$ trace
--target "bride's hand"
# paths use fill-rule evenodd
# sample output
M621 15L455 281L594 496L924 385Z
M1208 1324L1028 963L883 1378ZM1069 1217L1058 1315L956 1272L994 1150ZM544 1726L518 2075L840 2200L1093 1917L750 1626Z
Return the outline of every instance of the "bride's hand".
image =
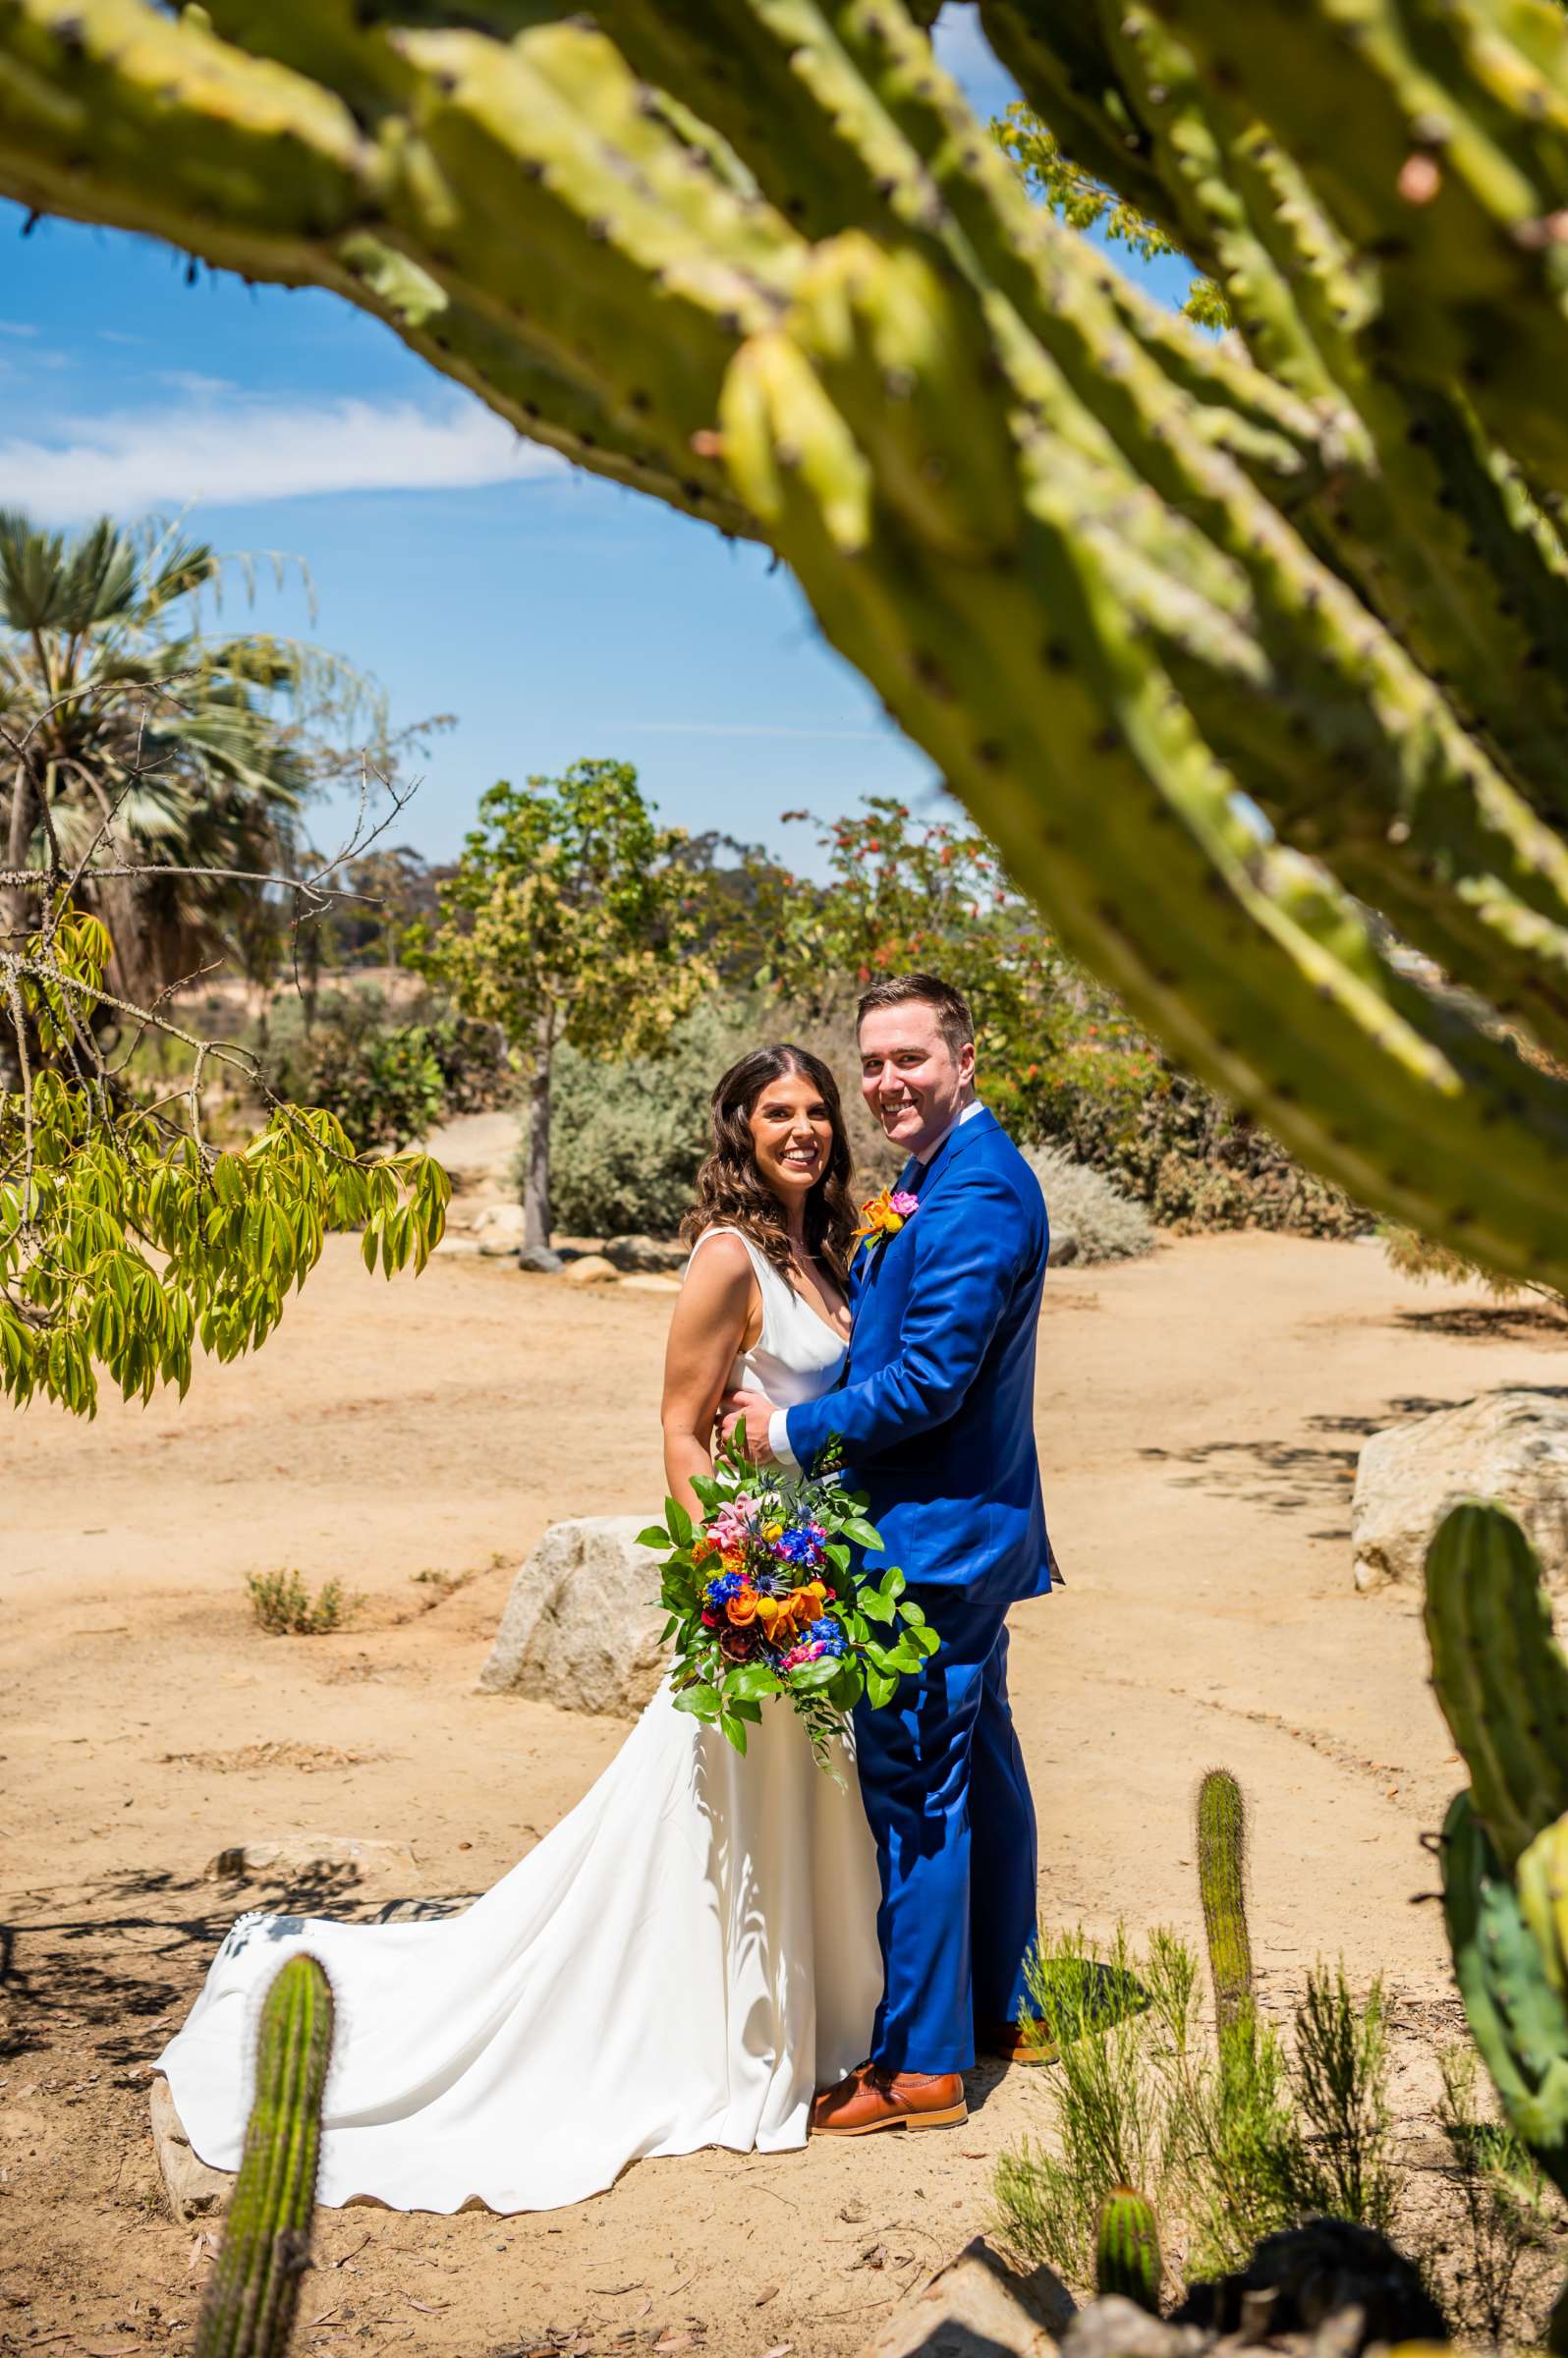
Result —
M737 1429L744 1420L746 1432L743 1445L745 1455L756 1466L765 1466L776 1462L768 1440L769 1422L774 1412L773 1405L764 1395L743 1390L726 1394L719 1404L718 1425L722 1439L727 1443L736 1443Z

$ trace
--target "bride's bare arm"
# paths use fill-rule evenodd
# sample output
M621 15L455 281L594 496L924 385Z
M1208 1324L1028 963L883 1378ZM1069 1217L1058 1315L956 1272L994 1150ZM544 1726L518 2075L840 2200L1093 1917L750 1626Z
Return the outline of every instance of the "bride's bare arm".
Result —
M737 1235L718 1235L707 1242L693 1260L672 1317L667 1345L661 1417L668 1491L696 1515L703 1511L690 1486L693 1477L710 1474L713 1420L737 1356L754 1342L761 1324L758 1289L745 1246Z

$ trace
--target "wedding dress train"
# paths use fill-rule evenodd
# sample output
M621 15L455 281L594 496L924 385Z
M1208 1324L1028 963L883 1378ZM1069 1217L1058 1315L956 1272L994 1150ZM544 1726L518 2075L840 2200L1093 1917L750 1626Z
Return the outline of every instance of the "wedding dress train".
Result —
M318 2200L329 2207L365 2197L399 2209L450 2212L476 2200L500 2213L555 2209L606 2188L631 2161L716 2146L776 2152L804 2144L812 2090L840 2077L867 2053L883 1973L875 1934L880 1882L848 1740L838 1746L841 1785L815 1768L802 1724L780 1704L765 1705L745 1756L681 1712L662 1686L614 1761L583 1800L507 1876L461 1914L445 1920L368 1926L259 1912L240 1917L221 1945L190 2016L158 2059L186 2132L203 2162L233 2170L243 2149L257 2010L266 1986L285 1957L304 1949L319 1959L335 1986L337 2030L324 2108ZM844 1344L748 1242L765 1313L758 1344L736 1367L736 1381L787 1406L826 1391L843 1360Z

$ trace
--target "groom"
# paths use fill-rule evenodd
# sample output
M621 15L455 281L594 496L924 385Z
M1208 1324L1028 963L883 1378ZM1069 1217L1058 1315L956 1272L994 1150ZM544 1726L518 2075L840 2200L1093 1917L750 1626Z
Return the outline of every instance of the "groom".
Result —
M1007 1609L1049 1589L1053 1570L1033 1434L1035 1336L1049 1244L1045 1207L1035 1174L976 1095L974 1026L964 997L934 975L912 974L877 982L859 1001L862 1091L888 1137L910 1155L897 1187L918 1202L897 1232L873 1233L857 1254L851 1280L853 1338L838 1388L785 1412L755 1392L733 1393L724 1404L726 1434L744 1418L753 1458L797 1470L836 1434L885 1544L878 1561L899 1563L942 1645L886 1708L857 1712L857 1744L863 1799L877 1845L883 1898L877 1924L886 1976L868 2062L815 2100L812 2130L833 2136L954 2122L967 2116L962 2078L980 2044L1014 2060L1030 2057L1018 2023L1030 2010L1024 1965L1036 1934L1036 1841L1033 1802L1007 1701Z

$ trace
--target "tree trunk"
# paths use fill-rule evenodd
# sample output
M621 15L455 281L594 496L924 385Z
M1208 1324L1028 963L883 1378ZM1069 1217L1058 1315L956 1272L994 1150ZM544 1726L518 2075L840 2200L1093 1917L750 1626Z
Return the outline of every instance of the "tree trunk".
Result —
M14 871L28 868L31 832L32 789L27 763L19 761L13 771L4 859L6 868ZM36 898L29 887L18 885L0 888L0 943L19 954L38 914ZM16 1033L16 1012L8 1002L0 1001L0 1091L19 1092L23 1084L23 1069ZM28 1042L30 1057L32 1042Z
M551 1058L553 1047L553 1011L548 1011L539 1018L530 1095L524 1205L524 1247L550 1247L551 1228L549 1150Z

